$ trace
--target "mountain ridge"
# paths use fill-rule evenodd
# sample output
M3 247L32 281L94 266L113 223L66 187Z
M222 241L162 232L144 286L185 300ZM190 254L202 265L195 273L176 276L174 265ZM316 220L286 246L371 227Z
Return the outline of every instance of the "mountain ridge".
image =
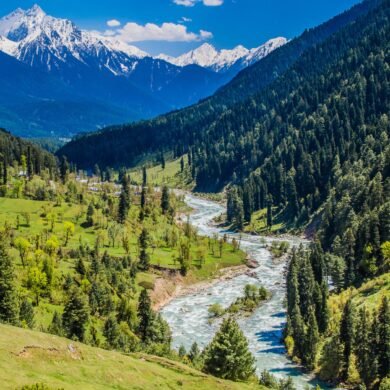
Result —
M260 92L297 62L304 52L315 47L357 19L365 15L381 3L380 0L368 0L360 3L350 9L315 28L306 31L298 37L284 45L253 65L242 71L231 81L226 85L218 90L213 96L203 100L197 104L156 118L150 121L144 121L133 124L109 127L98 132L79 137L63 147L58 153L66 155L81 167L91 167L91 162L104 166L116 166L126 164L131 166L137 163L140 157L148 153L154 153L157 149L174 150L177 156L179 151L184 151L192 141L195 136L212 127L217 119L222 120L233 107L241 102L251 103L250 97ZM107 144L119 152L112 156L102 152ZM182 146L172 145L180 136L183 142ZM126 158L122 161L121 156L122 150L126 150ZM194 128L198 129L196 134L192 133ZM127 138L131 141L131 146Z
M283 37L278 37L269 40L260 46L252 49L248 49L241 45L239 45L232 49L224 49L218 50L212 45L208 43L203 44L197 48L181 55L177 57L173 57L162 54L156 57L181 67L189 65L199 65L199 66L211 69L217 72L226 72L232 67L239 68L243 68L252 64L268 55L269 53L277 48L282 46L287 43L287 39Z
M36 4L28 10L18 9L0 19L0 51L12 57L39 73L35 76L29 71L29 79L40 78L42 82L42 88L37 86L32 96L28 96L16 86L12 84L12 80L23 78L20 67L15 65L15 73L9 72L6 83L12 91L13 99L12 104L4 99L0 109L3 113L4 121L3 125L21 136L63 136L70 137L82 131L94 131L109 125L148 118L193 104L210 95L227 82L246 64L236 67L232 66L229 72L219 72L193 64L178 66L158 58L154 58L146 53L113 37L105 36L99 33L80 29L72 21L49 16ZM60 97L56 91L49 92L45 85L51 84L53 77L57 79L59 89L64 91L64 95ZM68 110L71 121L61 112L61 108ZM81 111L76 104L81 102L84 107ZM44 71L47 73L47 80L43 80ZM31 84L30 80L26 80L25 84ZM37 101L35 95L41 96Z

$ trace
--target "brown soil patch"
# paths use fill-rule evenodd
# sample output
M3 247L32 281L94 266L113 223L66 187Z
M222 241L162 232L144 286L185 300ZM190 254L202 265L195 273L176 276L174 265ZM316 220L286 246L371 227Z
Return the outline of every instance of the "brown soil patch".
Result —
M72 344L69 344L66 350L61 350L57 348L53 347L43 347L35 345L30 345L24 346L22 350L17 353L16 352L16 356L26 359L31 358L39 354L45 354L51 358L55 358L59 359L60 358L69 357L76 360L81 360L82 356L80 350Z

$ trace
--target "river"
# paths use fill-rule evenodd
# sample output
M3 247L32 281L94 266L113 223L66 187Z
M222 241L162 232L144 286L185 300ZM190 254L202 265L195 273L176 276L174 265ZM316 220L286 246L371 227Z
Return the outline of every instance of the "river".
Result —
M177 348L182 344L188 351L195 340L202 349L210 342L220 325L220 321L214 321L210 325L208 319L208 309L211 304L218 303L227 308L236 298L243 295L244 286L249 283L263 286L272 293L272 298L259 308L249 317L239 319L239 325L249 341L250 349L256 359L256 366L258 375L265 369L280 378L291 376L297 388L302 389L308 385L314 386L318 383L313 377L305 374L287 358L282 340L282 332L286 319L284 303L285 299L285 262L273 261L271 254L265 247L264 242L271 242L271 238L242 234L241 239L241 248L259 263L258 267L251 272L251 276L244 274L229 280L221 281L199 292L175 298L160 311L169 324L173 335L173 345ZM221 214L225 209L222 205L186 194L186 203L194 210L190 217L191 224L197 227L199 234L207 236L227 234L229 238L240 238L239 234L226 231L210 224L213 218ZM293 247L305 241L297 238L282 239L289 242Z

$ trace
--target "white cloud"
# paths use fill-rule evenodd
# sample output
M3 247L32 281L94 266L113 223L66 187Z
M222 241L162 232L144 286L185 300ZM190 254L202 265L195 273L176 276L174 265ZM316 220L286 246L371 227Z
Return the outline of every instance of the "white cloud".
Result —
M116 35L116 32L115 31L111 29L107 29L106 31L105 29L104 35L107 36L112 36Z
M223 4L224 0L173 0L173 1L175 4L187 7L193 7L196 3L201 2L206 6L220 6Z
M183 17L182 16L181 22L187 23L188 22L192 22L192 19L191 18Z
M223 0L203 0L203 4L206 6L219 6L223 4Z
M204 30L200 30L200 37L204 40L211 39L213 36L214 35L210 32Z
M187 30L187 26L180 24L170 23L166 22L159 26L153 23L149 23L142 25L133 22L129 22L122 27L122 28L115 31L115 36L119 39L128 43L132 42L151 41L160 41L183 42L198 41L208 39L212 37L212 33L201 29L198 34ZM110 29L108 34L112 35Z
M174 3L178 5L189 7L190 7L194 6L197 0L173 0Z
M112 27L119 27L121 25L120 21L119 21L115 19L111 19L113 20L108 20L107 22L107 26Z

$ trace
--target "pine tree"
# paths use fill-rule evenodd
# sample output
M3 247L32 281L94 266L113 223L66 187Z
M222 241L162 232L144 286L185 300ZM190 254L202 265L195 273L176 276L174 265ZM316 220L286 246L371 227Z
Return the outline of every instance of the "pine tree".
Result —
M345 235L345 239L346 257L345 255L347 269L345 275L345 286L349 287L355 283L356 279L356 275L355 254L355 238L353 233L351 229L348 229Z
M381 378L385 378L390 372L390 309L389 300L385 295L382 299L381 304L379 308L377 325L378 331L378 373Z
M81 256L77 262L76 267L75 267L77 272L82 276L85 276L87 274L87 270L85 265L83 259L82 260Z
M318 324L320 333L325 333L328 327L329 319L328 296L328 286L326 282L323 282L321 286L321 291L322 297L320 310L319 308L318 313Z
M142 187L140 201L141 210L140 213L140 220L143 221L146 216L147 197L147 189L146 187Z
M234 186L233 188L229 188L229 189L227 192L227 202L226 206L227 214L226 218L228 223L232 223L233 222L234 214L234 209L235 195L235 191Z
M17 297L16 284L12 262L3 244L0 241L0 322L10 323L11 324L16 325L18 321L19 310Z
M294 341L294 348L293 355L303 359L305 347L304 343L306 337L305 332L305 328L303 319L298 305L296 304L293 308L290 315L288 319L289 324L290 324L289 328L291 329L292 337Z
M292 258L290 262L289 269L287 276L287 311L290 316L295 306L299 306L299 298L298 277L298 273L297 254L295 248L293 251Z
M310 309L314 303L313 298L315 285L315 281L314 276L310 262L306 253L300 253L300 266L298 279L299 283L300 309L303 319L307 321L309 317L309 313Z
M225 379L236 380L247 380L255 373L254 364L255 360L249 350L247 340L234 319L229 318L224 320L219 330L213 339L211 343L206 349L205 353L204 370L213 375Z
M66 182L68 178L69 170L69 164L66 157L64 156L62 156L60 162L60 177L63 183L67 183Z
M70 296L65 306L64 311L62 317L62 322L66 332L67 338L72 338L74 337L81 341L84 340L84 336L85 332L86 324L89 318L89 308L88 303L85 296L75 287L71 292Z
M374 379L376 375L376 362L371 353L371 348L375 346L371 342L370 335L371 323L368 311L364 308L359 309L356 331L355 341L356 347L357 367L361 378L368 387Z
M150 257L147 251L149 244L149 234L146 228L144 227L139 238L139 245L140 249L139 264L138 266L140 270L146 271L149 269L150 265Z
M93 218L95 211L94 205L93 202L90 202L88 206L86 217L86 223L87 227L92 227L93 225Z
M129 209L128 206L127 202L126 195L123 190L122 190L120 194L118 209L118 222L122 224L124 224L126 221L128 214Z
M342 368L343 362L343 347L340 342L340 336L338 332L335 332L332 337L327 340L322 350L320 364L321 369L320 372L321 377L325 380L330 380L339 379Z
M143 289L140 294L138 306L138 313L139 323L137 331L140 338L144 343L147 343L150 336L151 330L152 325L153 327L153 314L151 306L151 301L148 293L146 289Z
M317 350L319 339L319 333L315 314L312 306L309 311L308 321L307 328L305 344L305 348L304 361L306 365L307 365L309 369L313 369L315 366Z
M344 348L343 359L344 364L343 367L343 377L346 381L348 378L348 369L350 365L350 359L353 349L355 337L355 310L352 301L348 300L344 308L341 320L340 327L340 341Z
M194 363L199 359L200 355L200 351L197 343L195 341L192 345L188 354L188 356L192 363Z
M179 347L178 354L180 358L180 359L184 359L184 358L186 355L186 350L184 346L182 345Z
M34 310L31 301L25 298L22 302L20 306L20 309L19 318L22 324L26 326L31 329L34 327Z
M124 224L126 221L131 204L131 199L130 182L128 176L124 173L122 180L122 186L119 200L118 213L118 222L122 224Z
M2 167L3 169L2 177L3 183L1 184L6 185L8 182L8 170L6 158L4 155L3 160L3 165Z
M142 186L145 187L146 187L147 183L147 171L145 165L142 169Z
M32 177L34 172L33 171L33 164L31 152L31 148L32 147L28 146L27 151L27 177L31 180Z
M162 190L161 201L161 209L163 214L167 214L170 208L170 199L169 190L167 186L163 186Z
M99 179L101 179L101 176L102 174L98 164L95 164L94 167L94 175Z
M325 275L325 270L324 255L320 242L316 241L311 245L310 250L310 260L311 266L313 270L314 276L316 281L320 284L324 281Z
M51 322L48 328L48 332L55 335L62 336L64 335L64 331L62 321L61 315L56 311L55 311Z
M184 171L184 159L183 156L180 160L180 168L182 174Z
M106 339L106 342L109 347L113 348L117 348L118 343L118 339L120 335L120 332L118 324L116 319L114 315L110 315L107 319L104 324L103 330L103 334Z
M269 195L267 199L267 225L268 229L271 229L273 224L273 216L272 212L273 200L271 195Z
M299 206L296 188L295 182L293 176L289 174L287 178L286 185L286 191L288 202L288 207L290 211L292 219L298 216L299 210Z

